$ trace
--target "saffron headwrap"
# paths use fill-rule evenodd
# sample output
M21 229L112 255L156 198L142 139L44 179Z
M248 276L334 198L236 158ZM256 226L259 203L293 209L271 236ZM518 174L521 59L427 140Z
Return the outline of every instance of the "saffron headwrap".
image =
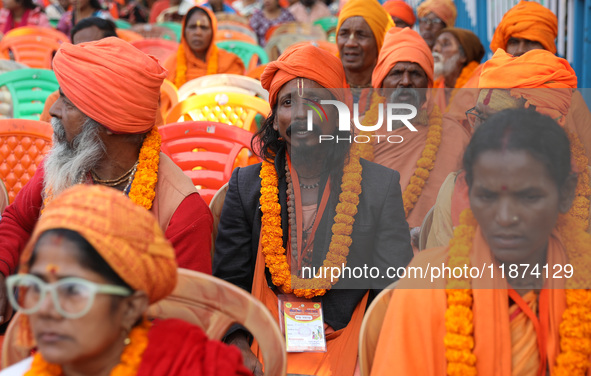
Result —
M63 93L78 109L91 118L116 133L140 134L149 131L155 123L161 86L167 71L161 66L156 58L141 51L130 44L116 37L110 37L105 39L74 45L64 42L53 59L53 69Z
M558 26L557 16L547 8L540 4L533 1L524 1L522 0L505 14L496 29L490 45L491 50L495 53L498 48L506 49L507 43L511 37L525 39L538 42L547 50L555 54L556 50L555 40L557 36Z
M379 54L377 63L372 76L372 86L375 88L380 88L385 78L393 67L399 62L409 62L419 64L426 74L429 81L428 87L433 87L434 62L432 54L430 49L422 37L415 31L407 27L408 28L392 28L386 35L383 47Z
M412 7L402 0L389 0L383 4L384 9L388 12L391 16L396 17L402 20L411 26L413 26L416 21L416 17L412 8Z
M531 50L518 57L507 54L504 50L498 49L491 60L484 63L478 86L485 89L492 89L496 88L509 89L512 96L518 98L524 98L526 102L525 107L533 104L538 112L548 115L563 125L570 106L572 91L566 88L577 88L577 78L574 71L566 60L558 57L546 50Z
M293 79L300 77L309 79L328 89L340 102L345 102L344 90L342 88L345 81L345 73L341 61L329 52L307 43L302 43L290 47L275 61L269 63L261 76L261 83L264 89L269 92L269 103L273 109L277 100L277 95L282 86Z
M455 4L452 0L426 0L420 4L417 8L417 12L419 19L428 15L431 11L445 23L446 27L454 27L457 14L457 10Z
M381 49L384 41L384 37L386 33L394 24L391 17L377 0L350 0L345 5L339 14L336 32L337 36L343 23L349 18L357 16L361 16L368 24L376 40L378 54Z
M75 185L62 193L47 205L34 230L30 240L21 257L21 272L27 272L27 265L38 239L44 232L54 229L67 229L77 232L93 246L100 255L127 284L134 289L146 292L151 304L171 294L176 284L177 278L177 266L174 249L166 238L153 214L136 204L116 190L99 185Z

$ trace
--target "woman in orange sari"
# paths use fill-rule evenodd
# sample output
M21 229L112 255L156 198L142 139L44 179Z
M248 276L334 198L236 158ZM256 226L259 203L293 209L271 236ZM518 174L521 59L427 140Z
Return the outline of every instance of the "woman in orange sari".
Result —
M164 66L168 71L167 79L179 87L190 80L210 74L226 73L243 75L246 71L243 62L237 55L218 48L215 44L217 29L217 19L212 11L204 7L196 6L189 10L183 20L183 31L180 45L176 54L167 59Z
M383 375L395 368L399 375L431 374L444 375L590 375L589 362L591 351L591 298L588 267L591 248L591 236L585 232L588 212L577 210L582 200L589 206L582 176L572 172L569 140L564 130L549 117L530 110L519 109L503 111L491 117L476 130L463 157L471 209L466 209L448 247L431 249L418 254L406 270L438 265L441 274L437 277L437 270L429 269L431 277L418 281L414 276L402 279L392 296L378 342L372 375Z

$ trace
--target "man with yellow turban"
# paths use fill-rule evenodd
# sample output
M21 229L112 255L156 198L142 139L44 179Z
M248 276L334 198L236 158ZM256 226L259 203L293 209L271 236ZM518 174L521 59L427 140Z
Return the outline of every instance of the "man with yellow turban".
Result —
M10 301L22 314L13 326L19 339L11 346L37 349L36 354L2 371L2 375L87 375L128 374L140 376L250 375L243 365L239 350L209 339L201 328L181 320L172 318L148 322L146 315L149 306L167 297L177 285L177 267L174 250L153 215L121 194L115 189L97 185L78 185L69 188L48 204L39 220L23 253L18 274L8 277ZM46 299L49 291L54 299Z
M290 334L287 343L288 358L287 373L294 374L353 376L356 368L358 341L361 322L369 300L393 278L384 274L371 281L363 278L356 279L344 274L334 280L320 273L310 274L309 269L334 272L345 267L354 270L364 265L377 272L389 267L405 266L412 256L407 223L404 219L398 173L362 159L349 131L338 129L339 116L336 106L318 103L324 100L335 100L345 103L345 92L337 87L344 81L345 75L339 59L327 52L309 44L300 44L291 47L267 66L261 78L262 86L269 91L269 100L272 111L253 141L263 162L235 170L231 178L220 221L214 258L214 275L244 288L264 303L279 321L285 323L284 314L278 310L278 301L285 307L310 304L322 309L324 315L314 328L314 337L326 342L326 352L294 352ZM245 332L235 331L228 336L228 342L241 347L247 365L260 376L260 354L256 346L251 350ZM300 328L310 333L310 327Z
M377 61L378 55L382 47L385 34L394 24L390 16L376 0L350 0L345 5L339 15L336 33L339 55L346 74L346 81L338 87L349 87L353 89L370 88L372 73Z
M457 10L453 0L426 0L418 6L417 10L420 35L431 49L434 45L437 32L444 28L454 26L457 15Z
M59 49L53 61L53 68L60 86L60 97L50 110L54 132L52 149L29 182L19 193L14 203L4 210L0 227L0 273L5 277L16 272L17 261L45 205L67 188L77 184L97 184L116 188L135 203L151 211L175 249L179 265L185 268L211 273L211 246L212 216L208 207L195 189L191 181L167 156L160 152L160 135L154 126L162 81L167 73L153 56L147 55L121 39L112 37L77 45L65 44ZM5 311L0 303L0 316ZM0 302L4 303L4 296L0 296Z
M558 57L547 51L538 49L529 51L518 57L513 57L499 48L492 59L483 64L483 69L480 79L480 90L476 105L467 115L475 128L488 117L503 110L513 108L533 108L538 112L549 116L565 128L570 134L573 159L578 158L581 162L581 166L577 166L579 171L587 169L588 159L585 153L585 137L587 130L569 117L571 111L573 94L572 88L576 87L577 81L575 73L566 60ZM426 244L427 248L447 245L453 234L453 228L458 225L460 212L468 206L467 186L461 173L453 172L447 177L438 194L433 214L433 222ZM588 200L584 211L589 212Z
M401 141L397 143L376 142L379 138L374 137L373 156L375 162L399 172L403 199L407 220L414 234L421 225L424 217L434 203L441 184L450 172L457 170L461 154L468 141L468 135L459 124L442 116L441 110L433 102L427 89L433 86L433 57L430 50L418 33L408 28L393 28L388 32L372 78L373 86L385 98L372 98L372 106L365 116L364 122L368 125L377 124L376 107L379 102L412 104L418 111L417 116L410 120L416 131L401 123L393 125L392 131L388 131L385 124L375 131L375 136L390 137L397 136Z

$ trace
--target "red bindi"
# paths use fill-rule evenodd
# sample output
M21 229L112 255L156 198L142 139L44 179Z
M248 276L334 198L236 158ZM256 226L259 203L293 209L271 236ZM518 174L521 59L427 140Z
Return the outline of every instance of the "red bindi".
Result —
M503 185L501 188L502 191L506 191L508 189L507 186Z

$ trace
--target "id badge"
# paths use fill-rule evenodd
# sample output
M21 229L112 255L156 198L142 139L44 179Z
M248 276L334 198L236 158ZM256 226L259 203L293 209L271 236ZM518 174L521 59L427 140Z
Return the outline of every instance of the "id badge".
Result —
M278 295L279 313L279 319L282 332L285 336L287 352L327 352L326 345L322 307L322 303L319 298L313 299L309 299L299 298L292 295Z

